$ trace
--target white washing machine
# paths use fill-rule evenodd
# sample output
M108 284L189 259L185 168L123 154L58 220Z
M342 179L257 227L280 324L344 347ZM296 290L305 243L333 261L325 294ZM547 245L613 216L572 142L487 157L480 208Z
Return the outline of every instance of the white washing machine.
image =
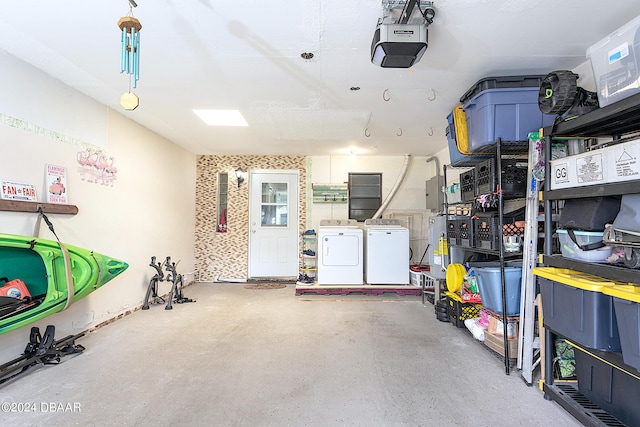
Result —
M410 261L410 243L409 230L396 219L367 219L364 226L365 244L365 262L364 275L366 283L372 285L408 285L410 281L409 265Z
M363 285L363 231L358 225L356 220L322 220L318 229L318 258L317 281L318 285Z

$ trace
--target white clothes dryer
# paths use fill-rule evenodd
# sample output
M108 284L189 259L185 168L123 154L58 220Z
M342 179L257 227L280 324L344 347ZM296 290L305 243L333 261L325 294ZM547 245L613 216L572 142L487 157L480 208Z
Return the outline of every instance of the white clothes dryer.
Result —
M367 284L374 285L408 285L410 281L410 241L409 230L397 219L367 219L364 226L365 246L365 256L364 277Z
M363 231L358 225L357 220L322 220L318 229L318 260L317 281L318 285L363 285Z

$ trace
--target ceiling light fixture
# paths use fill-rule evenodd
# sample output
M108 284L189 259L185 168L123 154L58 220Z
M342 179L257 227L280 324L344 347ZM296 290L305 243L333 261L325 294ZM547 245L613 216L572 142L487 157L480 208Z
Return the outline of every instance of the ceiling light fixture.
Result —
M314 55L313 53L309 52L303 52L302 54L301 52L301 57L306 60L310 60L313 59Z
M135 94L131 92L131 86L136 89L139 75L140 31L142 27L140 21L133 16L133 7L138 7L134 0L129 0L130 11L128 15L119 19L117 24L121 31L120 73L127 73L129 76L129 91L120 97L120 103L123 108L127 110L133 110L139 106L139 99Z
M382 0L384 12L383 17L379 19L371 45L371 62L384 68L409 68L420 60L428 46L428 32L427 28L433 21L435 14L432 1L420 0L409 0L390 3L389 0ZM418 13L414 14L414 10L417 6Z
M239 110L222 110L200 109L194 109L193 112L209 126L225 126L246 127L248 124L242 115Z

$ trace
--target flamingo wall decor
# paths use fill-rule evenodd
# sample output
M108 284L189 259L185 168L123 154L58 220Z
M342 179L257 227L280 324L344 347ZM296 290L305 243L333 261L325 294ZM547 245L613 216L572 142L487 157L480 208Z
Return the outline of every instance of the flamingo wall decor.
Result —
M80 165L78 169L82 180L92 183L113 186L117 175L117 170L114 157L108 156L102 149L95 149L87 147L77 153L77 160Z

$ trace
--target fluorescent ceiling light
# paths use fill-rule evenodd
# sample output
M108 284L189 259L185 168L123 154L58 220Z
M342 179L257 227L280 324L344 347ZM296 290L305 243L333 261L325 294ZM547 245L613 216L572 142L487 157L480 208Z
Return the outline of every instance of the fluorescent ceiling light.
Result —
M214 110L194 109L193 112L209 126L248 126L248 124L242 115L238 110Z

